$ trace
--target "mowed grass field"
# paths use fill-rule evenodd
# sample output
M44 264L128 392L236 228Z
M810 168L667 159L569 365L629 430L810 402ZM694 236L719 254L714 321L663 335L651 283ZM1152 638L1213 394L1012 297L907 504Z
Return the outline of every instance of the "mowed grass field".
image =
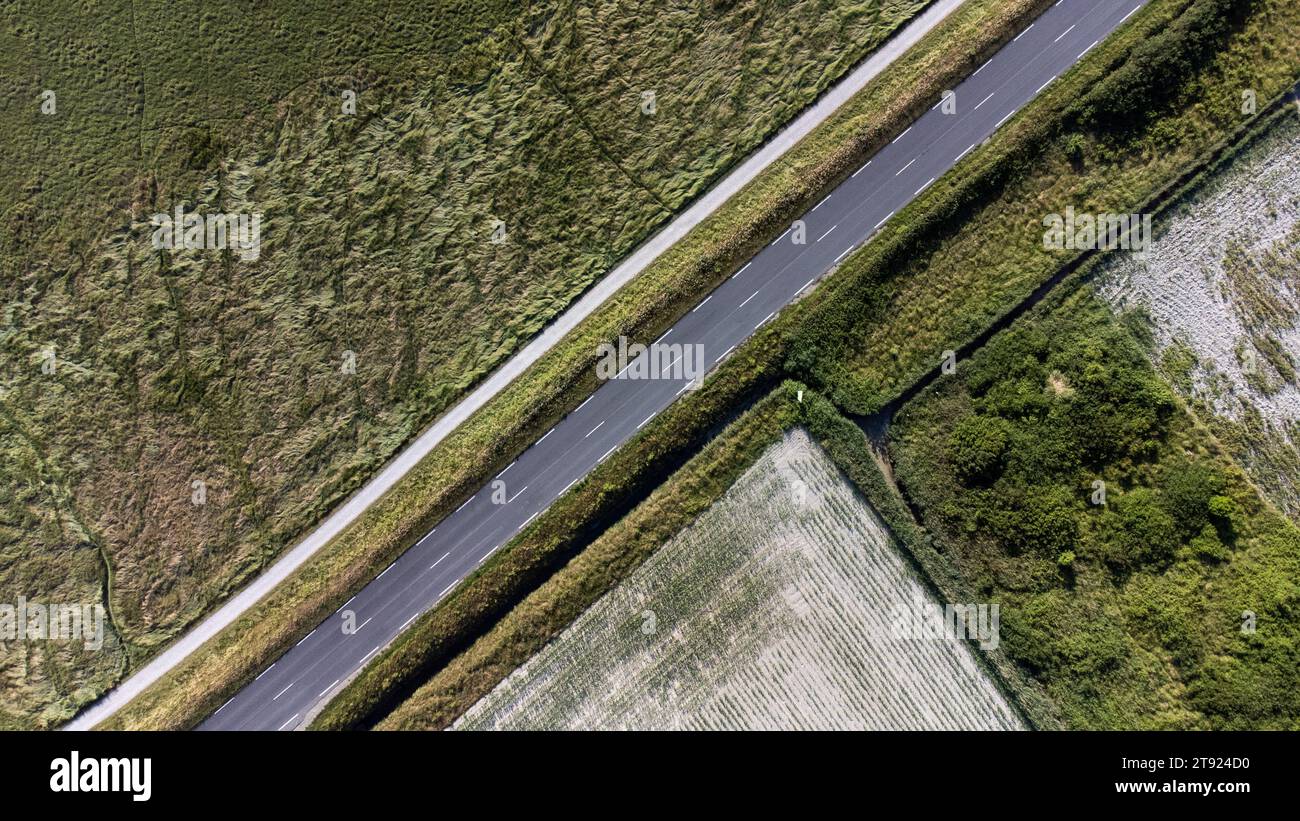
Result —
M716 503L465 714L455 727L464 729L1021 729L1020 717L985 674L969 645L959 641L898 638L890 630L900 608L933 599L868 506L803 430L795 429L768 450Z
M0 170L0 601L105 601L109 614L107 650L91 661L63 645L25 648L0 659L0 726L44 727L65 719L247 581L473 384L505 359L657 227L926 5L923 1L655 3L567 2L355 5L272 3L245 10L138 3L13 3L0 10L0 148L9 159ZM161 254L150 247L152 213L188 210L263 214L260 259L200 251ZM344 113L345 92L355 93L355 113Z

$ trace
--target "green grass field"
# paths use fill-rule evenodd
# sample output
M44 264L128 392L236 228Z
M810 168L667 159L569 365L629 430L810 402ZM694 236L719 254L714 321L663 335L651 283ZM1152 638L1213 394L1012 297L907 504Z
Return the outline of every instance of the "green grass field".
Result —
M114 637L106 657L68 672L64 660L39 654L5 669L0 726L55 724L155 651L263 567L460 395L516 349L654 229L924 6L924 0L773 3L755 1L724 4L576 2L387 4L381 9L278 2L247 11L152 4L16 3L0 13L0 145L11 160L0 168L0 294L4 307L0 369L1 592L3 597L107 599ZM263 216L261 258L152 249L149 217L180 205L206 212L260 212ZM344 92L355 92L355 114L344 113ZM41 113L46 89L54 92L52 113ZM204 504L195 505L195 481L203 482ZM505 242L490 241L500 220Z

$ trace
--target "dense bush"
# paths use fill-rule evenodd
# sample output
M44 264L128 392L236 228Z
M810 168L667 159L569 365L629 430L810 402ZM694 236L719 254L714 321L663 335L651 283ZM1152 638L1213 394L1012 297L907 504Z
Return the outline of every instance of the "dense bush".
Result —
M1176 402L1147 361L1131 332L1085 290L1064 298L1059 308L1021 321L971 356L955 378L940 382L899 411L889 442L899 486L970 585L1001 605L1002 639L1006 655L1045 686L1071 726L1085 727L1295 727L1300 718L1300 698L1294 685L1300 634L1300 587L1300 531L1269 508Z
M956 425L950 437L950 457L959 476L966 484L981 483L995 479L1001 471L1008 443L1008 438L1005 424L998 418L978 415L965 418Z

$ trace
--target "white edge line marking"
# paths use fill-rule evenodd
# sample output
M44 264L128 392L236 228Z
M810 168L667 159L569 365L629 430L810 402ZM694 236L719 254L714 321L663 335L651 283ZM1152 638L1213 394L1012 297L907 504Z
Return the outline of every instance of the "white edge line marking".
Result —
M651 414L647 417L638 425L636 429L638 430L640 429L654 418L657 412Z
M282 730L291 723L298 718L299 714L295 713L292 717L279 727L277 731L281 731Z
M534 519L539 515L540 511L533 514L520 525L520 529L527 526ZM491 553L487 554L491 556Z
M913 197L916 197L932 184L936 180L933 176L932 178L922 186L914 192Z
M801 293L816 281L816 277L813 277L802 286L795 294Z
M655 344L657 344L663 340L668 335L672 332L673 328L669 328L656 340Z
M406 627L420 615L418 612L410 617L407 621L403 623L399 629L399 632L405 630Z
M1012 110L1002 117L995 125L995 129L999 127L1016 112Z
M1057 78L1054 76L1045 82L1035 91L1035 95L1040 93Z
M755 326L755 330L756 330L771 319L775 315L775 311L769 313L766 317Z
M538 440L535 444L539 444L543 441L548 437L554 432L554 427L546 433L542 438Z
M617 447L617 444L604 453L606 454L601 456L597 463L598 464L602 463Z
M853 249L853 246L849 246L836 257L834 261L837 263Z
M732 276L733 279L741 274L748 268L752 265L752 261L748 262L734 274ZM665 332L664 336L668 335ZM660 342L663 337L660 337Z
M871 160L869 160L856 171L851 175L851 178L855 177L869 166L872 162L874 158Z
M679 396L689 388L691 384L691 380L688 380L684 386L674 395Z
M457 508L455 512L458 513L472 501L474 497L472 496L464 502L461 506Z
M712 298L713 294L710 294L693 309L692 308L692 313L699 310L701 308Z
M985 68L992 62L992 58L987 61L978 69L971 75L974 76Z
M499 473L493 478L499 478L502 476L517 463L517 459L509 465Z
M319 628L312 630L306 637L305 637L296 644L295 647L300 645L312 637Z
M367 660L379 650L379 646L377 646L374 648L361 659L361 663L363 663Z
M736 346L734 344L725 351L720 356L715 359L715 364L719 362L735 349Z
M1099 40L1096 40L1090 45L1082 52L1077 56L1076 60L1081 59L1099 43Z
M1119 21L1121 24L1127 20L1132 14L1139 10L1140 6L1136 6L1130 11Z
M972 144L954 159L954 163L960 161L964 156L975 148L975 144Z
M383 572L376 577L376 579L381 578L395 566L396 562L395 561L389 565Z
M903 138L906 134L910 132L914 126L909 126L905 131L901 133L891 141L891 144L895 143Z
M331 690L334 686L338 684L341 679L337 679L317 695L318 699L322 697Z
M575 409L574 413L578 412L590 402L594 397L594 393L591 397L590 395L587 400L586 400Z
M255 680L255 681L259 680L268 673L275 667L278 662L274 663L260 674Z
M1014 38L1012 42L1016 42L1022 37L1030 30L1034 27L1035 23L1031 23L1027 28Z
M579 477L570 482L561 492L560 495L562 495L565 493L577 483L581 477Z
M818 203L812 210L814 211L821 207L825 202L829 200L832 194L829 194Z
M459 583L459 579L446 587L439 595L439 600L449 592L453 588Z
M218 714L233 702L234 698L233 697L220 707L214 714L214 716Z
M873 230L880 228L888 219L894 215L895 211L892 211L881 220L874 226Z

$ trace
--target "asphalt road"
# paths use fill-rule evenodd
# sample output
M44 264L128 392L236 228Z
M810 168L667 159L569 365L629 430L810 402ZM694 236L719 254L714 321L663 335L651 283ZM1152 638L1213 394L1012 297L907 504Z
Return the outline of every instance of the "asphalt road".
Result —
M334 614L205 721L199 729L242 730L290 730L415 619L442 599L469 573L685 391L690 382L669 368L663 378L609 380L493 480L443 521ZM931 109L805 215L804 244L796 244L797 230L786 231L676 323L659 341L664 345L703 345L705 368L711 368L862 243L887 226L890 218L955 164L1143 4L1146 0L1061 0L955 89L956 113Z

